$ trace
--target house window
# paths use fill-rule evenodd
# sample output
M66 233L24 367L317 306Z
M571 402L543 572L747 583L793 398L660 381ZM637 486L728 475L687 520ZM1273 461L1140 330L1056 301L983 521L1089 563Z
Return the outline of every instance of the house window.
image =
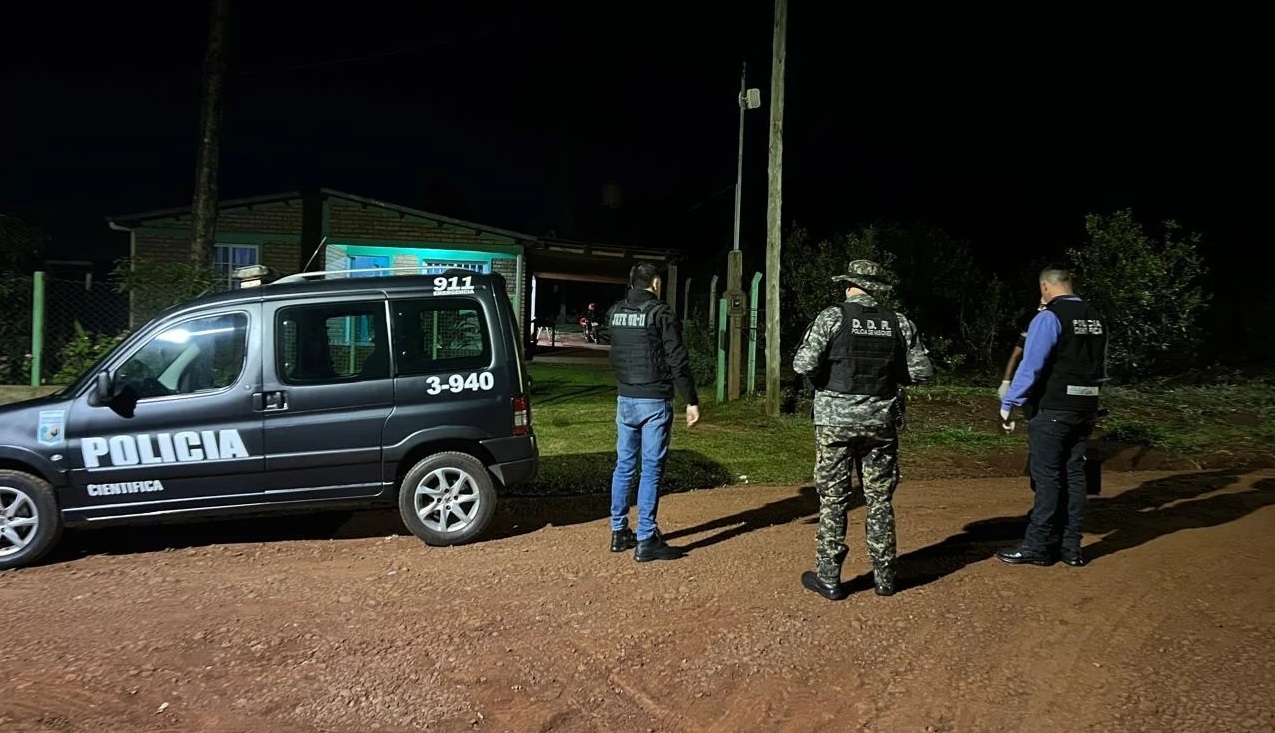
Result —
M348 257L348 267L352 270L384 270L384 272L354 272L349 275L352 277L369 277L388 276L390 272L390 258L385 256L365 256L358 255Z
M260 245L244 245L216 244L214 250L213 266L215 271L226 285L227 289L235 289L239 288L239 282L234 280L233 274L236 269L243 267L260 264Z
M477 261L442 262L422 260L421 265L421 274L428 275L438 275L450 269L456 269L469 270L478 273L486 273L487 269L487 262Z

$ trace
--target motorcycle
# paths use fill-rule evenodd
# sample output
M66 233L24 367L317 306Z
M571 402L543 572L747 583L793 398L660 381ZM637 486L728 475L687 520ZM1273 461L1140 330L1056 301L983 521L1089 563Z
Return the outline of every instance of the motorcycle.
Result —
M579 323L586 342L591 343L599 343L598 338L598 321L592 319L587 316L584 316L579 319Z
M580 318L578 322L584 335L586 342L595 344L599 343L598 330L599 323L596 313L595 307L592 303L588 310Z

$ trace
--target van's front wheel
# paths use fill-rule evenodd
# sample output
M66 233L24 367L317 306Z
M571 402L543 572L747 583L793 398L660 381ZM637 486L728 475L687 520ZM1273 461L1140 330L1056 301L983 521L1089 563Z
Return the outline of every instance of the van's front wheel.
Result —
M27 566L37 561L54 546L62 532L62 521L51 485L41 479L26 473L10 470L0 470L0 570Z
M409 530L428 545L441 546L461 544L471 541L483 532L493 516L496 496L492 478L482 462L467 453L448 451L432 455L417 463L406 475L400 487L399 500L400 515Z

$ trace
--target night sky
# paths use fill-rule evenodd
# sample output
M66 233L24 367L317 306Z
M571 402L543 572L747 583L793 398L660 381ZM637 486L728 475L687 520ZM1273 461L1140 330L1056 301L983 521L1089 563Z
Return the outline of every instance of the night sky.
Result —
M764 245L772 3L748 1L690 15L696 3L611 3L631 9L576 8L574 3L354 3L335 5L232 1L221 184L226 199L323 186L534 234L606 234L598 220L602 183L613 178L622 188L623 231L647 244L714 254L730 246L740 62L750 62L750 85L763 89L763 107L748 114L744 244L751 255ZM1079 241L1083 214L1131 206L1145 220L1171 216L1210 237L1210 264L1225 275L1245 248L1263 244L1272 155L1257 20L1217 9L1172 12L1131 5L1117 14L1100 4L990 10L795 2L790 6L784 216L824 235L873 219L922 219L972 240L988 265ZM0 211L30 216L54 236L53 256L123 256L127 238L107 230L102 217L187 204L194 184L200 76L209 20L204 3L138 2L77 8L53 3L6 6L6 37L0 69Z

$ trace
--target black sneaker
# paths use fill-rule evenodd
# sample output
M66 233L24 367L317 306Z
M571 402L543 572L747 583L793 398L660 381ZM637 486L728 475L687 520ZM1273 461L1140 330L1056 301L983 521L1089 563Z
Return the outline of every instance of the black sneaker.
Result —
M612 531L610 551L614 553L624 552L637 546L636 537L632 529L625 529Z
M641 562L660 560L671 560L683 557L684 553L681 549L669 546L658 532L646 539L637 541L635 560Z

